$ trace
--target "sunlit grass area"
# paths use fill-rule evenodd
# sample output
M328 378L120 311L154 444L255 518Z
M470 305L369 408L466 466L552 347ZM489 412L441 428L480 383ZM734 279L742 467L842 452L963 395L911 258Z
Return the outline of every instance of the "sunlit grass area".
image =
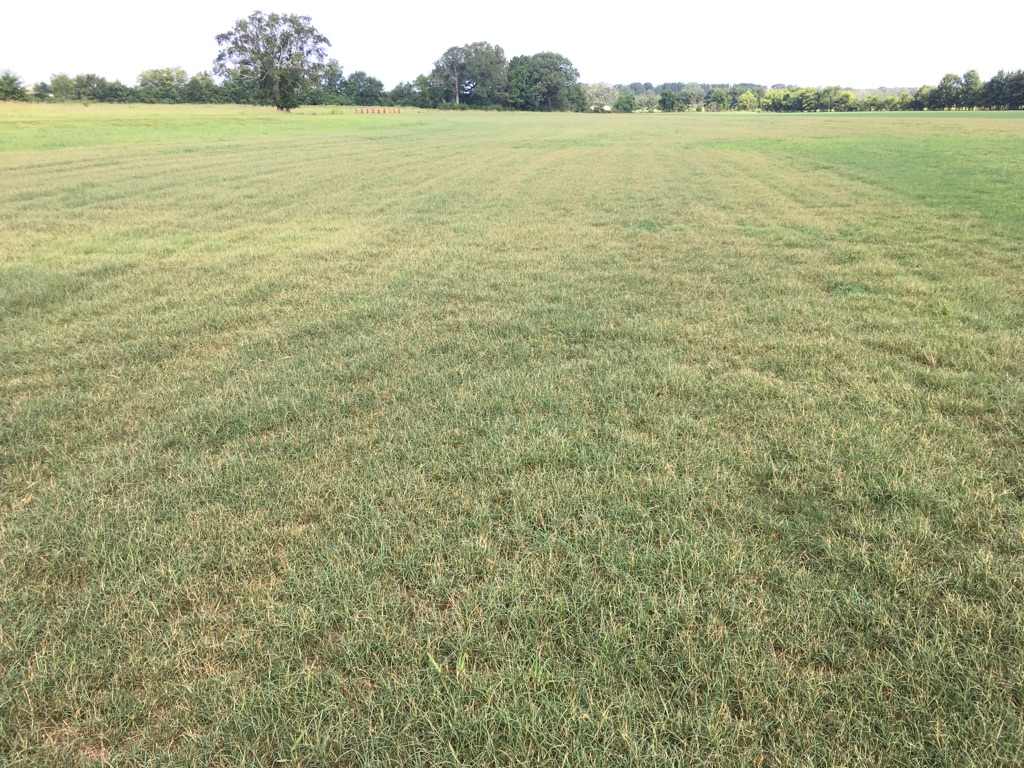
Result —
M351 110L0 105L0 764L13 766L872 765L1017 765L1024 758L1024 114L747 115L353 114Z

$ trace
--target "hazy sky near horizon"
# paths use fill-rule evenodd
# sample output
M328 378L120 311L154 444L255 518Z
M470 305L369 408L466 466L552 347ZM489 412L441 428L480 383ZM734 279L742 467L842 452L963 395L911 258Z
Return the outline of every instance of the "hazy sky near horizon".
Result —
M818 0L783 0L775 3L729 0L694 7L640 0L620 6L573 7L548 0L518 0L515 4L454 1L438 4L400 0L378 3L340 3L323 0L294 0L260 6L259 11L307 15L332 44L329 55L339 60L346 73L362 70L383 81L387 89L431 70L433 62L450 46L482 41L502 46L507 57L552 50L570 58L585 82L749 82L866 88L936 84L945 73L977 69L984 80L1001 70L1024 68L1024 48L1019 41L1024 21L1024 5L1017 0L984 0L943 13L937 5L869 0L856 3L823 3ZM210 69L218 50L214 37L257 9L254 0L182 0L170 5L104 0L61 2L14 2L5 10L0 31L0 69L11 69L27 83L48 80L54 73L92 73L132 85L143 70L176 66L192 73Z

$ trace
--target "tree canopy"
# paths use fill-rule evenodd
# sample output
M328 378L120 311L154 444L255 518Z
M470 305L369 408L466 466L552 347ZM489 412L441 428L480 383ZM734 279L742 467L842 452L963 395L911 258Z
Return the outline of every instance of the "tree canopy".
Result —
M388 106L454 109L480 108L549 111L716 111L821 112L920 110L1024 110L1024 70L1001 71L986 82L974 71L946 74L937 84L911 88L846 89L839 86L803 87L781 83L767 87L753 83L644 82L580 84L579 73L568 58L552 51L507 58L502 47L482 41L449 48L433 63L433 68L386 91L382 82L359 69L346 77L339 61L325 58L329 40L312 26L310 17L256 12L215 38L221 49L211 72L200 72L190 76L178 66L141 72L134 87L93 74L54 74L50 81L27 85L11 70L0 71L0 100L71 101L121 103L257 103L288 110L301 104Z
M587 105L587 93L579 83L579 73L567 57L551 52L543 52L528 56L518 56L509 61L508 84L508 102L514 109L547 111L570 110L582 111Z
M141 101L151 103L171 103L182 101L189 79L184 69L173 67L169 68L148 70L138 75L138 95Z
M507 62L502 48L485 42L450 47L436 62L428 80L442 93L444 98L450 100L456 104L487 105L499 104L504 100L506 87Z
M18 76L9 70L3 70L0 74L0 101L24 101L28 99L28 94Z
M273 14L266 15L258 11L247 18L237 21L233 29L215 37L221 50L214 63L214 70L218 75L236 77L246 84L256 103L272 105L283 111L299 106L309 78L319 72L326 58L326 47L330 46L329 40L312 26L310 16Z

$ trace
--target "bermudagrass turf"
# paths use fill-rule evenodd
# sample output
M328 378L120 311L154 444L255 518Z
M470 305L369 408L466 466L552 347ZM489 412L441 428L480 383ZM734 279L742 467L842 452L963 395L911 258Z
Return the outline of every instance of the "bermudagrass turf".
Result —
M271 113L247 108L0 107L0 616L0 752L10 765L342 765L1015 764L1024 760L1023 285L1024 120L1016 115L567 115Z

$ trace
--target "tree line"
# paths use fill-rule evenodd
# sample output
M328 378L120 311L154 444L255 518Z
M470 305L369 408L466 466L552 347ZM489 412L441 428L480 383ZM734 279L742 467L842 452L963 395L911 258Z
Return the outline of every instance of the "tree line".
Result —
M1024 109L1024 71L1001 72L984 83L974 69L961 76L948 73L937 85L864 95L836 86L821 88L775 85L770 88L753 83L709 84L692 82L632 83L628 85L582 84L571 60L556 52L544 52L507 58L501 46L478 42L449 48L434 62L432 70L386 92L381 81L360 70L346 76L340 63L325 56L330 41L313 27L309 17L256 12L216 38L220 51L209 70L190 75L180 68L151 69L140 74L133 86L92 74L56 74L49 80L26 86L11 70L0 71L0 100L72 101L128 103L255 103L290 109L300 105L343 105L467 109L471 108L546 111L723 111L728 110L786 112L975 109Z
M291 87L285 87L281 103L265 98L262 87L238 68L225 67L218 78L206 70L190 76L181 68L150 69L140 74L134 86L93 74L55 75L49 80L27 86L9 70L0 74L0 100L73 102L175 104L236 104L267 103L288 109L301 105L397 106L448 109L509 109L547 111L584 110L587 106L586 95L573 63L561 54L549 52L518 56L507 60L501 47L482 42L448 49L437 61L429 74L422 74L387 91L381 81L360 70L346 76L340 62L331 58Z
M858 98L850 91L835 87L819 89L809 88L770 89L760 101L760 109L776 112L825 111L852 111L989 110L1024 110L1024 70L1009 72L1001 70L988 81L983 81L976 70L971 70L963 75L946 74L936 86L925 85L912 92L882 96L873 94Z
M15 101L31 101L173 104L247 104L258 103L253 86L241 78L230 74L216 80L208 70L189 76L181 67L148 70L140 74L135 85L127 85L117 80L111 81L95 74L54 75L49 82L44 81L26 86L11 72L0 73L0 100ZM389 103L382 82L360 71L345 77L337 61L327 63L322 81L304 83L299 102L306 104L383 105Z
M751 83L719 84L672 82L655 86L649 83L610 86L603 84L585 86L591 108L607 105L611 111L684 111L689 110L722 111L816 112L944 110L967 109L1006 110L1024 109L1024 71L1001 72L984 82L974 69L962 75L946 74L936 86L924 85L917 89L903 88L856 92L836 86L817 88L778 84L770 87Z
M1024 71L1002 71L984 82L973 69L962 76L948 73L937 85L924 85L917 89L885 89L861 94L835 86L822 88L776 85L684 83L581 84L570 61L559 54L543 53L502 61L499 46L486 55L481 53L484 42L462 47L476 52L453 62L444 56L431 72L387 90L381 81L360 70L346 76L337 60L329 60L319 75L304 82L297 102L310 105L396 106L449 109L509 109L621 111L764 111L775 112L948 110L959 109L1024 110ZM0 72L0 101L36 101L174 104L250 104L258 102L249 83L229 73L219 79L206 70L189 76L181 67L143 71L132 86L94 74L54 75L51 80L27 85L11 71ZM490 67L482 65L493 56Z

